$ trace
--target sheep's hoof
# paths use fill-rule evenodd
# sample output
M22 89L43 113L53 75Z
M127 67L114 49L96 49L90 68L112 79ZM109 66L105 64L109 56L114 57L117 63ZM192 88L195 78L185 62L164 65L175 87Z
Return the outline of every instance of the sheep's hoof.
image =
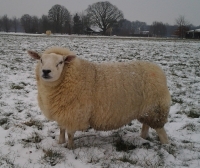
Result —
M156 131L162 144L168 144L169 142L168 137L164 128L159 128L161 129L156 129Z
M149 136L149 134L144 134L146 135L142 134L139 136L144 139L147 139Z
M66 140L64 139L59 139L58 144L62 144L66 143Z
M74 148L74 146L69 144L67 144L66 147L67 148L70 150L73 150Z

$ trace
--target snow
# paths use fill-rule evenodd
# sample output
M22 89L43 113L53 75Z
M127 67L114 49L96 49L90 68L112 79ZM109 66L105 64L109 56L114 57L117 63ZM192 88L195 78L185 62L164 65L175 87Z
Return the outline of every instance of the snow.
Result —
M186 32L195 32L193 31L197 32L200 32L200 29L196 29L194 30L190 30Z
M96 26L92 26L90 27L93 31L97 32L101 32L102 30L102 29Z
M195 41L168 39L134 38L106 37L97 36L93 37L84 36L54 35L49 36L43 35L13 34L0 33L0 40L0 136L0 167L49 167L53 166L62 168L66 167L79 168L118 167L181 167L189 167L193 168L200 167L200 79L200 45L199 41ZM166 73L170 92L172 96L172 103L169 115L168 122L165 127L171 143L168 145L161 145L154 130L150 128L149 137L147 140L140 138L141 124L135 120L118 130L103 132L90 129L86 132L78 131L75 135L75 150L69 150L62 145L58 144L59 127L56 122L48 121L42 114L37 105L37 92L34 71L36 62L29 57L26 51L28 49L36 50L40 52L53 45L67 47L75 51L79 57L92 61L98 62L107 61L114 62L118 61L143 60L148 60L156 63L160 65ZM125 143L125 148L122 148Z

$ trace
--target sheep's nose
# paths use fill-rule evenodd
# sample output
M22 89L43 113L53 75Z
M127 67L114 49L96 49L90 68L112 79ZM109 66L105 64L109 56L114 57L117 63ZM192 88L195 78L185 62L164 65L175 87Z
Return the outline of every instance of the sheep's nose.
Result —
M48 75L51 71L52 70L42 70L44 75Z

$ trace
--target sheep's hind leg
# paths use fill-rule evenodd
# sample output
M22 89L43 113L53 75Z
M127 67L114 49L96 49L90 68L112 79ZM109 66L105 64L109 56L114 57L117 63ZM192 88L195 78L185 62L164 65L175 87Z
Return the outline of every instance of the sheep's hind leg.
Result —
M145 139L148 137L149 127L147 124L143 124L142 127L141 136L144 140Z
M62 144L66 142L65 137L65 129L61 128L60 129L59 142L57 143Z
M165 127L159 129L155 129L157 133L162 144L168 144L169 143L168 138L168 137L164 128Z
M67 132L68 134L68 141L67 148L69 149L73 149L74 145L74 136L75 132Z

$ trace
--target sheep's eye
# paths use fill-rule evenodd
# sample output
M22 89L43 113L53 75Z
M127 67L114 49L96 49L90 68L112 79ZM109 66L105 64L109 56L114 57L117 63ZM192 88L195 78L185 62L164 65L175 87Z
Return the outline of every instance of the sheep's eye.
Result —
M55 66L58 67L58 65L62 64L64 62L62 61L61 61Z

